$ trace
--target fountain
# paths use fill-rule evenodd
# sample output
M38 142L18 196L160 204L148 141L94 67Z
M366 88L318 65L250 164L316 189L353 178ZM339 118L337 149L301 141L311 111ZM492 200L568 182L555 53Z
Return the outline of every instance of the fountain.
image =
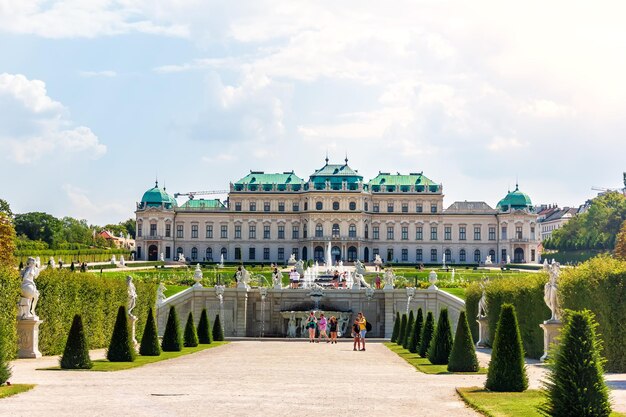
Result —
M224 266L224 256L222 253L220 256L220 261L218 265L218 268L223 268Z
M410 305L411 301L415 295L415 290L417 290L413 287L407 287L406 289L407 299L407 303L406 312L408 316L410 309Z
M442 260L443 262L442 268L445 269L446 269L446 254L444 251L443 256Z
M451 281L454 281L455 279L455 270L453 267L451 274Z
M326 270L329 274L331 272L333 264L332 257L331 243L330 240L327 244L326 253L325 255L326 259L325 258L326 266Z
M194 274L194 278L195 284L192 286L195 288L201 288L202 286L201 282L203 278L203 274L199 263L197 263Z
M265 317L265 302L268 290L267 291L267 287L261 287L260 286L259 291L261 298L261 322L260 337L264 337Z

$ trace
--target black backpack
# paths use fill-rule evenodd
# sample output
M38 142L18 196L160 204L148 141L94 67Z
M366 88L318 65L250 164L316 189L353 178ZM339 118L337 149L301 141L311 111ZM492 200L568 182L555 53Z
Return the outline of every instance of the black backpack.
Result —
M372 326L370 322L368 321L366 321L366 331L369 332L372 330Z

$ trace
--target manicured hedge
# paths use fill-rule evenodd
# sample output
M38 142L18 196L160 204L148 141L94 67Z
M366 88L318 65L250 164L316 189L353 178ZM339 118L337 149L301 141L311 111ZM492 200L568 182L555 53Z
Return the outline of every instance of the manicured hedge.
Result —
M68 270L46 270L42 271L36 282L40 295L37 312L43 322L40 327L40 351L45 355L54 355L62 353L65 345L65 339L75 314L81 314L85 330L85 334L91 349L108 347L119 306L127 304L127 289L125 279L89 274L72 273ZM155 305L157 284L152 282L145 282L135 277L134 282L138 296L136 308L131 312L139 318L136 325L137 339L141 339L145 325L146 315L149 308ZM10 301L15 305L17 299L13 296ZM0 297L5 298L4 291Z
M0 266L0 341L1 357L11 359L15 357L17 352L17 338L16 325L17 305L20 295L20 284L21 280L16 270Z
M58 263L58 257L62 258L64 264L68 264L73 260L79 260L82 262L102 262L109 261L114 254L119 262L120 255L124 255L126 260L130 260L131 251L124 249L107 249L95 248L93 249L64 250L58 249L34 250L18 250L14 253L18 263L21 261L25 263L28 257L35 257L39 256L41 261L42 265L46 265L51 255Z

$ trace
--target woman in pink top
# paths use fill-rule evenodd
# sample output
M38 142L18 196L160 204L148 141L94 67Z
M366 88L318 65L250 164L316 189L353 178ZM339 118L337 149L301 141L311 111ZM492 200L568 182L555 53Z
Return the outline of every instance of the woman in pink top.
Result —
M317 342L319 343L322 337L324 337L327 343L329 343L329 339L327 333L327 320L322 312L318 321L319 335Z

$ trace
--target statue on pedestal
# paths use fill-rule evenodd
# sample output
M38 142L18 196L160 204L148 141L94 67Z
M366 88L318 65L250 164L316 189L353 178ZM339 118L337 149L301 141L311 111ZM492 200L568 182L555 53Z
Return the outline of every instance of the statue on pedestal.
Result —
M125 267L125 259L123 255L121 255L120 258L120 265L121 267Z
M557 282L560 274L560 267L559 263L553 261L550 265L544 264L544 269L546 269L549 274L549 280L544 287L544 301L551 311L551 318L547 321L552 322L560 322L560 309L558 297L558 286Z
M18 318L21 319L31 319L38 320L38 316L36 315L35 310L38 300L40 294L36 287L35 280L40 273L40 269L37 265L37 262L35 258L29 257L25 268L20 273L22 279L21 290L21 298L19 303Z
M240 266L236 274L236 279L238 284L238 288L249 288L249 283L250 275L248 271L242 266Z
M136 305L137 294L135 285L132 281L132 278L129 274L126 278L128 299L127 313L130 318L136 318L132 313L132 311Z
M355 265L355 269L356 273L363 275L366 273L366 270L364 266L360 261L361 260L356 260Z
M292 265L296 264L296 261L295 254L292 253L287 263L290 265Z
M56 265L56 263L53 257L51 256L49 260L49 263L48 263L51 269L54 269Z
M158 287L157 292L157 302L158 304L162 304L166 298L165 294L164 293L166 290L166 286L161 282Z
M301 260L300 260L296 262L295 265L296 273L297 271L299 275L300 273L300 277L304 277L304 262Z
M482 291L482 294L478 304L478 313L477 318L483 318L487 316L488 312L488 308L486 296L486 286L488 282L488 278L483 278L482 283L481 281L480 287Z
M274 289L282 289L282 275L278 268L275 268L272 274L272 278Z
M389 268L385 270L384 277L385 285L385 289L393 289L394 283L394 276L393 269Z
M115 255L112 255L112 256L110 261L111 265L116 265L116 259Z

